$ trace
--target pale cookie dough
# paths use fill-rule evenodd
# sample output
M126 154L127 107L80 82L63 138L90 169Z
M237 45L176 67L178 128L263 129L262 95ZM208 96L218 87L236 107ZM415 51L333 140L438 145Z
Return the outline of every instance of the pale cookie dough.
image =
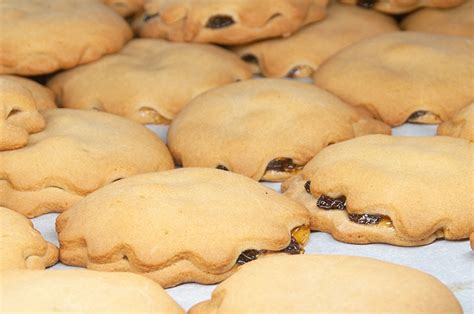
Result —
M387 125L370 117L366 112L356 110L325 91L309 84L287 80L263 79L236 83L209 92L193 100L173 122L168 133L168 143L175 161L185 167L209 167L232 171L258 180L281 181L299 172L307 162L326 146L358 136L373 133L390 134L391 130Z
M303 26L316 21L323 19L325 15L327 0L203 0L199 1L191 0L145 0L145 12L137 17L133 24L135 30L141 37L164 38L173 41L200 42L230 45L247 43L260 39L281 36L288 36Z
M0 151L5 150L16 149L25 146L28 142L29 134L41 131L45 126L45 122L39 111L49 109L55 108L54 95L52 91L45 87L31 80L24 78L7 75L0 75Z
M144 277L128 273L110 273L82 270L60 270L56 271L9 271L0 273L1 278L0 285L0 309L2 313L11 312L48 313L56 312L67 313L145 313L182 314L186 313L179 306L159 285Z
M433 124L438 124L446 120L457 111L474 101L474 87L473 83L474 69L474 38L410 32L396 32L381 35L361 41L345 49L331 58L320 67L313 77L317 86L324 88L333 93L352 105L365 107L385 122L393 126L397 126L407 122Z
M55 264L58 259L58 250L53 244L46 242L38 231L34 229L31 221L22 215L12 210L0 206L0 270L24 269L29 270L42 270Z
M128 17L133 15L144 10L144 4L145 0L102 0L102 1L123 17Z
M406 30L411 31L434 33L442 34L474 37L474 0L469 0L457 7L449 9L425 8L411 14L402 20L401 27Z
M5 74L34 75L51 73L61 69L68 69L80 64L87 63L98 59L103 55L117 52L132 36L132 32L126 21L112 11L105 5L96 0L1 0L0 6L1 43L0 48L0 73Z
M301 256L275 256L264 258L244 266L234 275L217 286L212 295L212 299L200 303L191 308L188 314L266 313L390 313L462 313L462 308L453 293L446 286L433 276L411 268L364 257L329 255L303 255Z
M455 7L463 3L466 0L339 0L340 2L350 4L357 5L363 8L368 9L373 9L389 14L401 14L411 12L419 8L427 7L440 8L448 8Z
M92 194L58 217L56 224L60 246L60 259L64 264L85 267L95 270L110 271L127 271L141 274L153 279L164 287L170 287L186 282L209 284L219 282L233 274L241 265L266 254L275 253L301 254L309 237L309 213L302 205L246 177L231 173L208 168L183 168L164 172L131 177L106 187Z
M98 112L66 109L55 109L43 112L47 125L44 131L31 135L28 145L21 149L0 152L0 206L4 206L19 212L28 217L33 217L52 212L61 212L67 209L88 194L111 182L136 174L170 169L174 167L170 154L166 147L153 133L137 123L110 114Z
M164 40L142 39L137 39L130 42L120 53L106 57L94 63L76 68L58 75L49 82L48 86L56 92L59 104L64 107L80 109L92 109L120 115L144 124L149 123L158 124L169 123L182 108L193 98L210 89L236 81L249 79L252 75L249 67L234 54L222 48L210 45L183 43L172 43Z
M242 59L252 65L257 73L262 73L268 77L308 77L327 59L342 49L365 38L371 37L382 33L398 31L399 29L394 19L383 14L352 6L333 3L328 7L328 15L324 20L307 26L287 38L271 39L236 47L234 51L240 55Z
M337 240L350 243L386 243L403 246L415 246L429 244L437 239L458 240L467 239L473 231L472 217L474 198L472 191L472 175L474 171L474 146L465 140L449 137L393 137L382 135L369 135L334 145L325 149L306 165L301 174L284 182L282 189L287 196L302 203L310 210L312 217L311 228L329 233Z
M468 106L464 108L457 113L449 120L443 123L438 127L437 132L438 135L443 135L463 138L468 140L474 143L474 102Z

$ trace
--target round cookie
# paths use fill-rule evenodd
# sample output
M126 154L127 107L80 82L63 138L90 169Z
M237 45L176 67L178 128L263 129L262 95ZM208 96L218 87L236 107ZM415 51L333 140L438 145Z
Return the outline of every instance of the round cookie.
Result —
M468 106L467 106L454 115L450 120L446 121L439 126L437 130L437 135L443 135L463 138L468 140L474 143L474 103L472 103Z
M186 167L209 167L232 171L258 180L281 181L296 173L325 146L369 133L381 133L390 134L390 128L381 122L373 119L366 113L356 110L325 91L312 85L288 80L262 79L235 83L209 92L193 100L178 116L172 123L168 133L169 148L176 162Z
M132 37L131 29L125 21L98 0L2 0L0 4L0 25L2 25L2 35L0 49L0 73L5 74L34 75L51 73L61 69L66 69L98 59L105 54L116 52Z
M55 108L54 95L52 91L37 83L28 79L7 75L0 75L0 151L5 150L16 149L25 146L28 142L29 134L41 131L45 126L45 122L39 111L48 109Z
M310 210L312 217L311 228L329 233L337 240L350 243L386 243L403 246L415 246L429 244L437 239L460 240L468 238L474 227L469 218L473 210L472 178L470 174L474 173L474 146L465 140L448 137L394 137L382 135L369 135L333 145L325 149L307 164L300 174L285 181L282 186L285 195L300 202Z
M448 9L426 8L413 13L404 18L400 26L405 30L412 31L434 33L440 34L464 36L474 37L474 0L467 0L465 3L457 7Z
M398 31L399 29L394 19L386 15L352 6L333 3L328 8L327 17L320 22L311 24L303 28L288 38L270 39L237 47L233 50L240 55L242 59L255 66L256 72L260 72L269 77L307 77L312 75L313 71L317 69L321 63L342 49L365 38L388 32Z
M128 273L110 273L81 270L59 270L57 271L10 271L1 273L0 290L2 300L0 307L1 312L13 312L50 313L54 312L69 313L77 312L84 313L148 313L181 314L186 313L167 294L161 287L152 281L141 276ZM25 303L25 296L29 298Z
M75 206L58 217L56 224L60 246L60 259L64 264L85 267L95 270L110 271L130 271L150 277L164 287L170 287L186 282L195 282L207 284L219 282L233 274L242 265L263 255L278 252L297 254L304 253L303 247L309 237L309 213L302 205L246 177L214 169L198 168L183 168L174 170L131 177L105 187L87 197Z
M128 17L133 15L143 10L144 8L144 4L145 0L102 0L102 1L123 17Z
M288 36L303 26L324 18L327 0L203 0L199 1L191 0L147 0L145 6L145 12L137 17L133 24L135 30L140 37L157 38L163 38L173 41L212 43L228 45L242 44L261 39L280 36Z
M58 94L58 102L64 107L80 109L93 109L112 113L123 116L144 124L149 123L169 123L182 108L194 97L210 89L236 81L248 79L253 75L247 65L232 53L222 48L209 45L182 43L172 43L164 40L142 39L137 39L130 42L120 53L106 57L96 62L73 69L55 76L47 85Z
M357 5L363 8L368 9L372 8L379 11L389 14L401 14L411 12L419 8L425 7L442 8L448 8L455 7L463 3L466 0L338 0L343 3Z
M397 126L406 122L436 124L446 120L458 110L474 101L474 89L472 78L474 74L474 39L454 36L407 32L394 32L363 40L345 49L325 62L318 70L313 77L317 86L324 88L338 96L349 104L365 107L389 125Z
M0 206L0 271L16 269L41 270L53 265L58 261L58 250L53 244L46 242L38 231L34 229L31 221L22 215L12 210Z
M166 147L153 133L141 125L117 116L99 112L64 109L56 109L43 112L47 125L44 131L31 135L28 145L21 149L0 152L0 206L8 207L30 218L51 212L63 212L86 195L113 181L136 174L170 169L174 167L171 156Z
M432 276L412 268L363 257L331 255L302 255L300 256L275 256L267 257L244 266L234 275L217 286L212 295L212 299L200 303L191 308L188 314L261 313L428 313L462 313L462 308L453 293L442 283Z

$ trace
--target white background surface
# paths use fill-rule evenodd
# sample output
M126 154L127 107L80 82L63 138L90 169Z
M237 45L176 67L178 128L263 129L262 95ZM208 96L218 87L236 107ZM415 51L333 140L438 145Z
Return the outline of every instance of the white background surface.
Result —
M473 288L474 274L474 252L470 250L469 241L450 241L440 240L427 246L410 248L380 244L358 245L347 244L336 241L330 235L319 232L313 232L306 248L306 254L338 254L363 256L375 258L415 268L433 275L449 287L454 293L462 305L465 313L474 313L474 292ZM194 304L209 299L215 286L211 285L189 284L185 284L166 290L181 306L187 310ZM48 241L58 245L57 237L54 226L57 214L49 214L33 219L34 225ZM434 135L436 131L436 126L426 126L406 124L398 128L393 129L393 135L412 136L416 135L425 136ZM161 139L165 140L167 130L167 126L149 126ZM262 183L276 190L280 192L280 184L272 183ZM59 263L49 270L72 268ZM472 215L465 218L472 219Z

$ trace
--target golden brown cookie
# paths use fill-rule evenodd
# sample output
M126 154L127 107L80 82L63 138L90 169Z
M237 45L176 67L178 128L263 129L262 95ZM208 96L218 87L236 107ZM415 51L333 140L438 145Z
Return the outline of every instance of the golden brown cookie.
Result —
M0 270L22 269L33 270L41 270L53 265L58 261L58 249L51 243L45 241L39 232L33 228L31 221L22 215L12 210L0 206Z
M110 114L98 112L66 109L56 109L43 112L48 126L43 131L30 136L28 146L16 150L0 152L0 206L8 207L29 217L33 217L51 212L61 212L67 209L88 194L111 182L136 174L170 169L174 167L171 157L166 147L153 133L137 123Z
M372 8L378 11L390 14L398 14L407 13L423 7L444 8L449 8L457 6L463 3L466 0L339 0L343 3L357 5L363 8L368 9Z
M153 123L158 124L169 123L182 108L193 98L210 89L236 81L248 79L252 74L247 65L232 53L221 48L209 45L182 43L172 43L164 40L142 39L137 39L130 42L120 53L106 57L94 63L76 68L58 75L49 82L48 86L57 93L59 103L64 107L80 109L93 109L121 115L141 123Z
M143 10L145 0L101 0L110 7L116 12L122 16L127 17L131 16Z
M474 171L474 146L465 140L448 137L393 137L382 135L369 135L333 145L325 149L306 165L301 174L284 182L282 189L288 197L297 200L308 208L312 215L311 228L330 233L337 240L350 243L386 243L404 246L414 246L428 244L440 238L451 240L467 239L474 230L471 217L473 210L472 175Z
M0 75L0 151L14 149L22 147L26 145L29 138L29 134L41 131L45 126L45 121L38 111L55 108L54 95L52 91L41 85L29 79L7 75Z
M235 272L240 265L256 259L262 255L278 252L297 254L304 252L304 246L309 236L309 213L302 205L248 178L232 173L206 168L184 168L174 170L131 177L103 188L87 197L75 206L58 217L56 224L60 245L60 259L64 264L85 267L95 270L135 272L151 278L167 288L184 282L213 283L221 281Z
M203 0L199 1L191 0L146 0L144 13L138 16L134 22L135 31L142 37L157 38L164 38L173 41L199 42L231 45L247 43L260 39L281 36L288 36L303 26L324 18L327 0Z
M127 23L98 0L2 0L0 4L0 23L2 30L0 49L0 73L5 74L34 75L51 73L61 69L66 69L98 59L105 54L116 52L132 37L132 33Z
M288 38L271 39L236 47L234 51L238 53L242 59L255 67L255 72L262 73L268 77L307 77L312 75L313 71L317 69L321 63L342 49L365 38L388 32L398 31L399 29L394 19L386 15L352 6L333 3L328 8L328 16L322 21L306 26Z
M217 286L212 295L212 299L200 303L191 308L189 314L262 313L420 313L462 313L462 308L453 293L435 277L412 268L363 257L331 255L303 255L299 256L275 256L267 257L244 266L234 275Z
M185 167L209 167L232 171L258 180L281 181L299 172L307 162L322 149L328 145L362 135L373 133L381 133L390 134L391 130L387 125L370 117L367 113L359 112L327 92L312 85L294 81L273 79L262 79L236 83L209 92L193 100L173 122L168 133L168 143L175 161Z
M111 273L82 270L61 270L57 271L9 271L1 273L0 290L2 302L0 304L1 313L12 312L49 313L55 312L68 313L154 313L173 314L184 314L183 310L176 304L159 285L144 277L128 273ZM25 301L25 296L28 296L28 301Z
M464 138L474 143L474 102L461 110L448 120L443 123L438 127L437 134L442 135Z
M385 34L372 38L366 39L347 48L331 58L320 67L313 77L317 85L326 89L352 105L365 107L389 125L397 126L406 122L436 124L446 120L457 111L474 101L474 88L472 79L474 75L474 38L409 32L397 32Z
M401 24L402 28L409 31L425 32L432 33L451 35L467 36L474 37L474 0L467 0L463 5L448 9L428 8L422 9L411 14L404 18Z
M470 241L471 249L474 250L474 232L472 233L471 233L470 237Z

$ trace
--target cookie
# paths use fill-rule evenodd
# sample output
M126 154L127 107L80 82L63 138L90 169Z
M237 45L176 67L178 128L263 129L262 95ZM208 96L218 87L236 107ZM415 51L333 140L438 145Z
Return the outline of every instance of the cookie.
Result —
M474 101L474 91L472 81L474 74L474 39L454 36L407 32L394 32L363 40L345 49L331 58L320 67L313 77L317 85L328 90L352 105L365 107L389 125L396 126L408 122L417 123L438 124L447 119L458 110Z
M87 63L98 59L105 54L113 53L119 50L132 36L132 31L126 22L105 5L96 0L50 0L46 1L36 0L2 0L0 4L0 25L2 25L2 38L0 48L0 74L37 75L51 73L61 69L66 69L74 67L79 64Z
M66 109L54 109L43 112L47 125L44 131L31 135L27 146L16 150L0 152L0 206L4 206L19 212L28 217L33 217L52 212L61 212L67 209L88 194L111 182L136 174L170 169L174 167L171 156L166 147L153 133L142 126L126 119L105 113Z
M390 134L391 130L388 126L372 118L366 113L356 110L325 91L312 85L294 81L273 79L262 79L236 83L213 90L193 100L178 116L171 125L168 134L168 145L176 162L186 167L208 167L235 172L252 178L256 180L281 181L299 172L310 159L326 146L358 136L373 133L381 133Z
M474 37L474 0L467 0L463 5L448 9L426 8L413 13L404 18L400 26L405 30L412 31L434 33L440 34L464 36Z
M103 0L103 2L113 9L113 10L119 14L124 17L128 17L133 15L139 12L143 11L144 4L145 0Z
M58 94L58 100L64 107L80 109L93 109L121 115L144 124L149 123L159 124L169 123L182 108L194 97L210 89L239 80L245 80L252 76L251 72L247 65L232 53L221 48L209 45L182 43L171 43L164 40L142 39L137 39L130 42L120 53L106 57L91 64L82 66L55 76L47 85Z
M53 265L58 261L58 250L53 244L46 242L38 231L34 229L31 221L15 211L0 206L0 233L1 237L0 244L0 270L24 269L31 270L41 270Z
M162 313L171 314L186 313L168 295L160 286L150 280L138 275L127 273L111 273L82 270L60 270L56 271L9 271L1 273L0 290L2 300L0 307L1 312L33 312L38 313L55 312L70 313L74 312L87 313L127 313ZM25 303L25 296L29 297Z
M260 39L282 36L286 37L303 26L324 18L327 0L204 0L200 1L190 0L147 0L145 6L145 12L137 17L133 24L135 31L142 37L167 39L173 41L179 41L209 43L231 45L247 43Z
M472 220L468 219L473 212L472 175L474 171L474 146L465 140L448 137L393 137L382 135L369 135L333 145L325 149L309 162L300 174L284 182L282 189L287 196L302 203L310 210L312 217L311 228L329 233L337 240L350 243L387 243L402 246L415 246L429 244L437 239L458 240L467 239L473 231Z
M45 126L45 121L38 111L55 108L54 95L52 91L37 83L28 79L7 75L0 75L0 151L19 148L25 146L28 142L29 134L41 131Z
M448 8L455 7L463 3L466 0L339 0L343 3L357 5L363 8L368 9L372 9L386 13L391 14L399 14L408 13L413 11L419 8L426 7L441 8L445 9Z
M474 103L471 103L470 105L464 108L457 113L449 120L443 123L438 127L437 132L438 135L443 135L463 138L468 140L474 143Z
M433 276L411 268L365 257L330 255L303 255L301 256L275 256L264 258L244 266L234 275L217 286L212 295L212 299L198 304L191 308L189 314L254 313L383 313L389 312L400 313L462 313L462 308L453 293L446 286Z
M170 287L186 282L195 282L207 284L219 282L228 277L244 264L264 255L279 252L300 255L309 236L309 213L302 205L246 177L214 169L198 168L183 168L174 170L131 177L108 186L90 195L75 206L58 217L56 224L60 246L60 259L64 264L85 267L95 270L108 271L129 271L150 277L164 287Z
M234 51L240 55L243 60L254 66L256 73L262 73L268 77L306 77L311 76L314 70L318 68L321 63L342 49L365 38L388 32L398 31L399 29L394 19L388 16L372 11L356 7L334 3L328 7L328 16L320 22L308 25L288 38L271 39L236 47Z

